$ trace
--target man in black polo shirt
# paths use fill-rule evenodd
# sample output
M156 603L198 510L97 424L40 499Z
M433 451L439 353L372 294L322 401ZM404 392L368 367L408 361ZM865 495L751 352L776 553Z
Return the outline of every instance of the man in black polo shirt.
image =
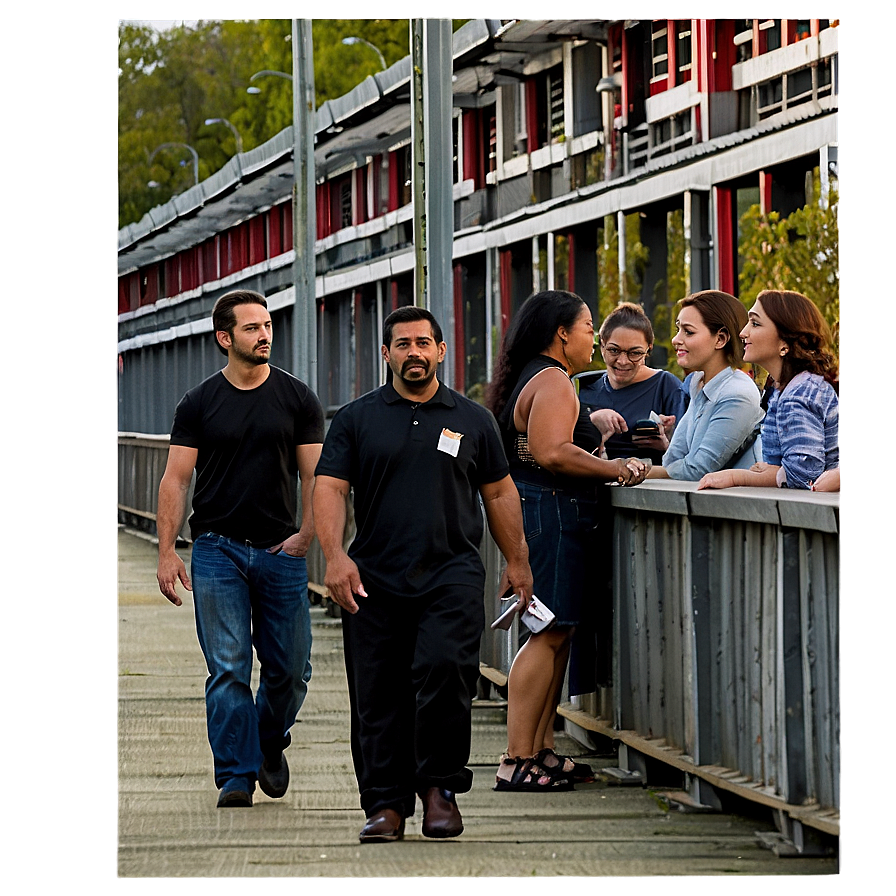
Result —
M392 312L385 321L382 353L391 373L391 382L349 403L334 415L316 471L314 510L318 538L327 561L325 584L343 610L343 637L352 715L352 754L366 823L358 836L363 843L401 839L405 818L414 814L417 793L423 802L423 835L450 838L464 830L454 794L470 790L473 774L466 766L470 750L472 698L479 670L479 644L484 625L484 569L478 552L483 529L480 495L491 533L506 559L508 581L526 601L531 594L532 582L518 496L510 476L497 425L489 411L439 382L435 374L447 351L439 325L427 310L409 305ZM357 534L346 554L343 545L347 498L352 490Z

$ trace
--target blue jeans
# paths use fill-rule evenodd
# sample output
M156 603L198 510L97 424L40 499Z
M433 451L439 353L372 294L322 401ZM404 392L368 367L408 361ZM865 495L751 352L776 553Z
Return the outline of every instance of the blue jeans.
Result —
M310 653L311 639L306 559L260 549L214 533L204 533L195 540L192 551L191 572L197 632L209 673L205 687L208 735L214 759L215 782L218 789L254 789L258 770L266 756L277 756L290 742L289 731L304 700L311 675ZM253 645L260 664L259 685L254 699L251 688Z

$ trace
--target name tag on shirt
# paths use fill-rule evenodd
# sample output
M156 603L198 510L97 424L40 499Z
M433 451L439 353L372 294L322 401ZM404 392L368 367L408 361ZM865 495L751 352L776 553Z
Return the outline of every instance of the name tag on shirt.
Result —
M438 450L446 453L454 457L458 456L460 444L463 434L456 433L444 427L439 437Z

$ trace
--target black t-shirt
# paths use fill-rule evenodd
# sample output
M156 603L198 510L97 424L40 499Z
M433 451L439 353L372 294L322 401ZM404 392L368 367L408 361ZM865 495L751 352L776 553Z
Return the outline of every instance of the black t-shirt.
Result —
M347 404L336 413L329 428L316 473L348 481L353 490L357 533L349 551L364 580L392 593L417 595L445 584L466 584L483 587L484 571L479 551L484 525L478 491L480 486L498 481L509 473L496 422L488 410L441 384L435 396L426 403L413 403L400 397L390 383Z
M323 415L320 402L307 385L281 369L271 366L268 378L257 388L244 391L233 386L220 370L186 393L176 408L170 443L198 449L190 531L194 540L203 532L210 531L262 547L274 545L296 532L298 467L295 446L323 442Z

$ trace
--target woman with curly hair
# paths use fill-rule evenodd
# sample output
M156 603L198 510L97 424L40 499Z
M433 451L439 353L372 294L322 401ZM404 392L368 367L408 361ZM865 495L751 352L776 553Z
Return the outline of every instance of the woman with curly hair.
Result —
M839 463L838 430L839 412L837 363L832 352L830 331L819 310L811 300L796 291L766 290L759 293L740 336L744 343L744 360L763 367L768 373L772 392L762 430L763 461L746 470L726 470L704 476L698 485L700 489L739 486L764 486L819 490L839 490Z
M555 615L553 626L531 635L515 657L508 677L507 748L496 776L495 790L541 792L571 789L575 781L591 779L591 768L554 752L553 725L570 650L570 639L581 618L583 597L593 590L591 565L600 513L597 488L607 482L623 485L639 485L647 471L647 465L635 458L601 459L594 452L600 448L600 435L579 401L570 377L588 368L595 349L592 313L584 301L573 293L553 289L531 295L518 311L505 335L487 400L501 430L512 476L520 496L535 594Z

